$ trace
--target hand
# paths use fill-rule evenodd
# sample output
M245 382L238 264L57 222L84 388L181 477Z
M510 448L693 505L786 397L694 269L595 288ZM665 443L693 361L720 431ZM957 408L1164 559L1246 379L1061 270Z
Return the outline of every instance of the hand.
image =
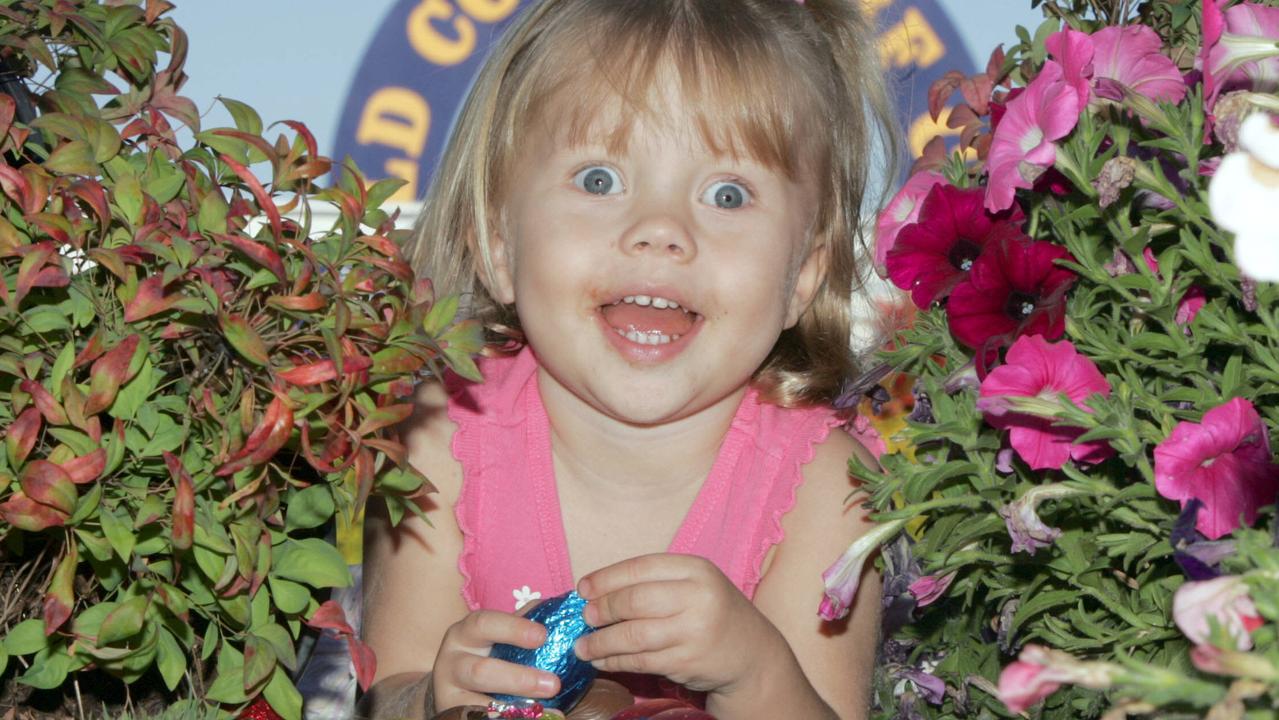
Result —
M578 592L589 601L583 613L588 624L601 629L580 639L575 647L578 655L602 671L656 674L695 690L729 693L738 684L751 682L761 663L757 660L786 647L781 634L710 561L691 555L656 554L628 559L582 577Z
M540 624L514 614L479 609L472 612L448 629L442 639L432 673L433 706L438 710L465 705L488 705L492 694L505 694L541 699L553 697L559 691L559 679L552 673L488 657L491 647L498 642L528 649L538 648L546 640L546 628Z

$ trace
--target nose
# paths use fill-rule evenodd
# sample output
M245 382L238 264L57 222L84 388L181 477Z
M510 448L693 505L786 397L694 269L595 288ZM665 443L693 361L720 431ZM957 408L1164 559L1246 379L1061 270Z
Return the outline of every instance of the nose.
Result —
M624 253L634 256L643 256L668 258L680 262L689 262L696 256L697 246L689 227L680 217L668 212L652 212L637 219L628 229L621 238L621 248Z

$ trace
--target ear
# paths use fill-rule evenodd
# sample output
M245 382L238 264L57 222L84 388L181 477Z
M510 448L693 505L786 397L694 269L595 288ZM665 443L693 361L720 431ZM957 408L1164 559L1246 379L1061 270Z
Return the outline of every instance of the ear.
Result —
M799 319L812 302L825 277L828 258L828 246L826 242L819 242L811 250L799 269L789 301L787 312L785 328L789 329L797 324Z
M501 304L508 305L514 302L515 298L513 282L513 274L510 249L504 235L496 233L490 237L489 257L493 268L492 277L486 278L485 284L491 296Z

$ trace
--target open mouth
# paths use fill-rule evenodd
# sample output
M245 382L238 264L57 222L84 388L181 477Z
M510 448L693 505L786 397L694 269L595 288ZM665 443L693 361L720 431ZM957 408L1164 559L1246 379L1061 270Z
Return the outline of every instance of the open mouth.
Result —
M609 304L601 306L600 310L605 323L620 336L634 343L645 345L664 345L676 341L690 332L701 316L697 313L668 298L648 295L627 295Z

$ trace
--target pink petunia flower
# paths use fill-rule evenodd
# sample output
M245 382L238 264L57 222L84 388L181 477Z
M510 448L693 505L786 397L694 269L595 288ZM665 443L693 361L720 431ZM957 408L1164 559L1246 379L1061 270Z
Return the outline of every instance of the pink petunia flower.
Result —
M1162 41L1156 32L1144 25L1135 24L1122 26L1108 26L1090 36L1094 50L1093 63L1095 83L1104 79L1114 81L1150 99L1175 104L1182 100L1187 90L1182 75L1174 62L1162 53Z
M1236 398L1205 413L1200 423L1180 422L1154 452L1155 489L1165 498L1181 501L1183 508L1192 497L1204 503L1197 517L1196 529L1214 541L1239 527L1240 517L1247 526L1255 522L1258 508L1274 502L1279 495L1279 467L1272 463L1266 427L1252 404L1241 398Z
M860 580L866 560L882 544L900 532L907 521L900 519L878 524L853 542L840 558L823 572L824 595L818 610L819 616L826 620L837 620L846 616L850 610L860 584Z
M1059 403L1059 396L1064 395L1087 411L1085 401L1094 395L1109 396L1111 386L1090 359L1079 353L1068 340L1050 344L1040 334L1018 338L1008 351L1005 363L991 371L982 383L977 404L990 424L998 428L1010 430L1010 445L1032 469L1059 469L1070 459L1095 463L1108 456L1111 450L1105 442L1075 443L1084 430L1080 428L1053 426L1053 418L1019 412L1016 403L1008 401L1020 398L1032 398L1044 401L1050 405Z
M1218 625L1234 642L1236 649L1243 651L1248 650L1254 645L1250 633L1264 623L1248 593L1248 586L1241 576L1224 576L1204 581L1190 581L1181 585L1174 594L1172 612L1174 621L1185 636L1197 645L1210 644L1212 623Z
M1187 290L1178 303L1175 313L1174 321L1180 325L1186 326L1191 324L1206 303L1206 296L1204 290L1196 285L1191 285ZM1185 327L1185 332L1189 335L1190 329Z
M916 607L925 607L945 595L956 576L955 571L942 575L933 575L923 576L911 583L908 587L909 592L916 597Z
M988 242L985 252L975 261L967 279L953 290L947 304L947 312L952 333L959 341L972 348L996 346L1021 334L1040 334L1049 339L1060 337L1064 330L1065 310L1065 294L1076 279L1074 273L1055 264L1056 260L1075 260L1065 248L1048 242L1027 242L1021 234L1002 231Z
M1019 95L1008 102L1004 113L993 133L987 161L988 181L985 207L993 213L1011 207L1016 188L1030 188L1034 182L1056 159L1056 141L1064 137L1074 129L1084 104L1077 89L1064 78L1061 65L1049 60L1039 74Z
M899 232L904 227L915 222L920 213L923 200L933 186L945 183L945 178L939 173L932 171L923 171L912 175L879 215L876 224L874 252L874 262L877 272L883 277L887 277L885 262L888 253L894 245Z
M1094 67L1094 43L1091 35L1067 28L1050 35L1045 41L1044 45L1049 54L1060 66L1062 73L1062 80L1074 88L1078 96L1081 109L1086 106L1091 98L1092 80L1095 74Z
M1202 10L1202 44L1199 60L1204 80L1204 107L1211 111L1221 93L1236 89L1244 89L1256 92L1273 92L1279 88L1279 49L1274 40L1279 36L1279 8L1251 2L1240 3L1222 11L1223 0L1204 0Z
M1079 661L1066 653L1030 643L1023 648L1017 661L1005 667L1000 676L997 693L999 698L1012 713L1021 713L1055 692L1063 684L1072 684L1097 690L1109 688L1121 668L1111 663Z
M996 227L1010 226L1014 229L1025 219L1021 209L1014 204L1011 210L991 215L982 207L984 192L979 189L960 189L948 184L938 184L931 187L923 201L916 222L902 227L891 250L887 254L885 264L888 276L899 288L910 292L916 307L926 308L945 295L966 276Z

